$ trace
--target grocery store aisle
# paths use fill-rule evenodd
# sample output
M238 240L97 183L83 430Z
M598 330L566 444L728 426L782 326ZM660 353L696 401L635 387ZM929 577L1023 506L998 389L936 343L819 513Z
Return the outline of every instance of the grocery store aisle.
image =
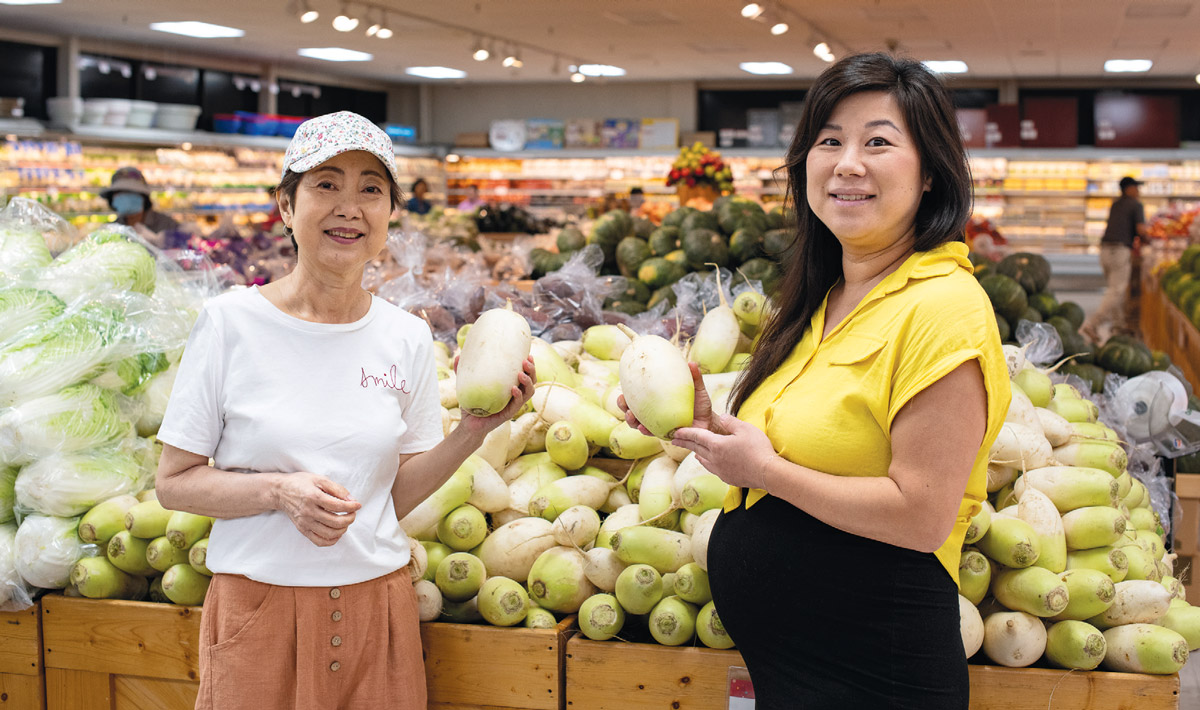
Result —
M1180 672L1180 695L1179 710L1200 710L1200 651L1190 656L1189 661Z

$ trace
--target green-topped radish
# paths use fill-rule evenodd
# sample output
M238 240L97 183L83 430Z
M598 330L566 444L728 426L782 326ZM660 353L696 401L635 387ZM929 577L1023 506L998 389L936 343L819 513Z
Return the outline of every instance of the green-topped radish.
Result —
M1119 437L1116 432L1106 425L1101 422L1071 422L1073 440L1082 441L1098 440L1102 441L1119 442Z
M638 504L631 504L622 507L607 516L602 522L600 530L596 540L596 546L611 549L611 538L618 531L628 527L637 526L641 521Z
M1035 565L1055 573L1063 572L1066 568L1067 554L1067 544L1062 520L1055 506L1047 496L1035 488L1025 488L1024 494L1019 497L1017 516L1030 525L1038 536L1040 553Z
M113 536L125 529L125 514L134 506L138 504L137 498L131 495L121 495L101 502L86 512L81 519L78 529L78 535L83 542L101 545L107 545Z
M125 517L125 528L134 537L146 540L151 540L165 535L167 525L174 511L167 510L155 499L138 503L127 511Z
M1029 567L1021 569L1008 569L998 572L993 579L991 591L996 600L1011 610L1024 612L1040 617L1052 617L1062 612L1069 603L1068 589L1056 573L1040 567Z
M1073 423L1096 422L1099 412L1098 407L1091 401L1069 396L1065 397L1058 396L1060 384L1056 389L1056 395L1049 403L1046 408L1062 417L1068 421Z
M162 576L162 586L164 594L175 604L189 606L195 606L203 603L211 578L198 572L191 566L187 564L179 564L169 568Z
M145 576L128 573L115 566L104 556L82 558L70 571L70 582L83 597L94 599L115 599L138 600L146 595L149 583Z
M547 610L537 606L533 606L527 613L523 626L529 629L555 629L558 623L553 613Z
M553 522L561 514L568 509L577 506L585 506L594 510L604 505L610 492L621 483L611 483L596 477L584 475L574 475L552 481L536 491L529 499L528 508L530 515L544 518Z
M698 609L694 606L674 595L663 598L651 611L647 623L651 634L658 643L667 646L679 646L687 643L694 638Z
M531 569L527 583L530 598L541 607L559 613L576 613L586 599L596 593L596 589L586 576L585 572L587 561L584 553L576 549L559 546L549 549L540 555Z
M472 323L466 323L456 331L456 341L457 347L461 350L464 346L466 338L473 325Z
M607 447L612 431L620 421L600 406L582 397L571 388L558 384L540 384L536 387L532 400L534 409L550 423L561 421L571 421L579 427L589 444Z
M625 403L641 424L655 436L666 439L678 428L691 426L694 416L695 388L691 372L683 355L678 348L662 337L654 335L636 335L626 328L631 338L630 346L626 348L620 359L620 384Z
M1119 548L1126 556L1128 563L1128 572L1125 577L1125 581L1153 581L1157 583L1161 581L1162 573L1152 553L1147 551L1139 545L1135 543L1125 545Z
M208 536L213 522L211 517L180 511L176 511L171 514L167 524L165 536L174 547L181 550L187 550L198 540Z
M1075 568L1062 573L1058 576L1067 587L1069 599L1067 607L1052 618L1057 621L1066 620L1074 620L1083 621L1103 613L1111 606L1115 598L1115 585L1109 576L1103 571L1085 568Z
M590 447L581 429L570 420L563 420L552 423L548 428L545 437L545 448L552 461L566 470L574 470L580 468L587 463Z
M633 338L625 331L614 325L604 325L589 326L583 333L582 346L587 353L601 360L615 361L620 360L624 351L630 344Z
M525 318L512 310L508 309L492 309L481 313L466 335L459 358L456 374L456 393L460 408L476 416L488 416L503 410L511 400L513 387L518 386L518 379L531 349L531 335L529 325Z
M709 472L688 481L684 486L681 495L681 502L685 510L689 513L697 516L701 515L707 511L720 508L731 487L715 475Z
M1157 623L1162 626L1178 633L1186 639L1189 651L1200 649L1200 608L1185 605L1177 607L1173 606Z
M1080 508L1098 506L1116 506L1119 483L1107 472L1099 469L1063 466L1052 466L1026 472L1014 485L1014 490L1019 497L1027 487L1035 488L1045 494L1053 503L1058 511L1064 514Z
M992 461L1015 467L1023 471L1045 467L1053 464L1053 450L1040 430L1028 426L1006 422L1002 427L1000 432L990 451L990 457Z
M166 536L150 541L146 549L146 559L150 566L160 572L164 572L171 567L177 564L184 564L188 562L188 551L174 546Z
M1158 514L1151 509L1138 507L1131 510L1131 517L1130 522L1132 527L1140 531L1144 531L1153 532L1157 530L1160 524Z
M618 576L614 588L617 599L628 612L635 614L647 614L663 598L664 593L671 594L674 590L665 590L662 577L659 572L649 565L641 564L634 564L626 567Z
M534 361L535 366L537 383L557 383L569 387L574 387L577 383L579 378L577 373L549 343L540 338L532 338L530 348L530 355Z
M710 601L701 608L696 619L696 635L705 646L716 649L729 649L734 647L734 642L722 624L714 604Z
M1046 659L1049 663L1059 668L1081 670L1094 670L1106 656L1107 645L1104 635L1095 627L1083 621L1075 620L1064 620L1049 626L1047 630Z
M1072 434L1071 424L1063 417L1047 409L1041 408L1036 408L1035 413L1040 427L1051 446L1056 447L1064 445L1070 442Z
M1095 468L1107 471L1115 478L1124 473L1128 463L1128 456L1119 443L1095 440L1080 442L1075 442L1053 449L1053 458L1063 465Z
M212 576L212 572L207 565L207 553L209 538L204 538L193 545L188 552L188 564L197 572L203 575Z
M766 309L766 296L751 289L738 294L734 299L732 309L735 315L741 323L757 327L761 325Z
M696 563L692 562L684 565L675 573L674 593L687 602L702 606L713 600L707 572Z
M429 580L421 579L414 586L418 604L418 614L420 622L429 622L438 620L442 613L443 607L443 597L436 584Z
M1129 564L1127 555L1120 549L1107 546L1093 549L1074 551L1068 549L1068 570L1075 569L1091 569L1103 572L1115 583L1124 580L1128 574Z
M474 453L484 460L496 471L503 470L509 460L508 455L510 444L512 425L512 421L505 421L486 435L483 443Z
M580 629L587 638L598 641L607 640L617 635L623 627L625 619L625 613L617 599L609 593L591 595L581 606L578 613L578 622Z
M626 422L622 421L612 430L608 447L617 458L628 460L641 459L656 455L663 451L663 440L643 434L639 430L631 428Z
M1037 408L1021 388L1013 386L1009 407L1004 421L1023 425L1036 430L1041 430L1041 424L1037 414Z
M995 462L990 462L987 467L987 477L986 488L989 493L995 493L1009 486L1012 486L1016 482L1019 472L1015 467Z
M990 560L977 550L966 547L960 556L959 574L960 594L970 600L972 604L978 604L984 599L991 585L992 571Z
M987 532L976 544L980 550L990 558L1008 567L1019 568L1032 566L1037 560L1040 554L1040 546L1037 534L1029 524L1020 519L995 515Z
M712 509L700 515L691 535L691 553L694 560L699 566L707 571L707 551L710 536L721 509Z
M452 602L464 602L476 596L487 577L487 572L484 564L477 556L464 552L455 552L443 559L439 564L435 573L435 582L446 600Z
M1025 347L1009 344L1005 344L1002 346L1005 357L1009 379L1013 379L1020 372L1026 367Z
M642 520L660 519L660 522L665 522L664 527L671 527L677 517L664 521L660 518L676 508L672 491L674 476L679 465L667 456L662 456L654 459L648 464L641 479L638 496L638 504Z
M530 606L530 601L527 591L522 585L511 579L497 576L488 578L479 589L477 602L479 611L485 621L494 626L507 627L517 625L523 621Z
M460 467L470 474L472 481L471 495L466 502L484 513L497 513L509 507L510 499L508 488L500 474L485 458L478 454L471 454Z
M547 457L545 461L532 466L509 484L510 502L510 508L529 515L529 502L536 493L552 482L565 479L567 475L563 469L552 462Z
M629 564L649 564L661 573L674 572L692 560L692 538L681 533L643 525L618 530L611 538L611 547L620 559Z
M1124 535L1127 523L1119 510L1106 506L1089 506L1075 509L1062 515L1062 525L1066 535L1066 543L1070 550L1083 550L1113 545Z
M479 545L486 538L488 529L486 519L481 511L467 503L450 512L438 523L437 536L441 542L457 552L465 552Z
M1148 580L1126 580L1115 584L1115 594L1113 602L1107 610L1087 620L1099 628L1104 629L1127 624L1146 623L1155 623L1169 612L1172 596L1160 583Z
M409 535L415 537L434 526L451 511L466 503L471 497L473 490L473 471L468 467L461 466L448 480L431 495L420 503L400 521L401 528Z
M149 577L159 572L150 565L146 558L146 552L149 544L148 540L136 537L127 530L116 534L111 538L107 547L107 557L116 567L124 572Z
M698 364L701 373L719 373L724 371L736 351L741 333L739 321L732 308L728 305L723 288L718 288L720 301L720 305L708 311L702 320L693 339L689 352L689 359ZM629 388L625 387L626 396L628 399Z
M1179 672L1186 663L1189 655L1187 639L1167 627L1138 623L1120 626L1106 630L1104 634L1107 644L1107 650L1103 663L1106 669L1125 672L1170 675Z
M611 549L598 547L594 547L586 552L585 576L600 590L610 593L614 592L618 577L628 566L621 561Z

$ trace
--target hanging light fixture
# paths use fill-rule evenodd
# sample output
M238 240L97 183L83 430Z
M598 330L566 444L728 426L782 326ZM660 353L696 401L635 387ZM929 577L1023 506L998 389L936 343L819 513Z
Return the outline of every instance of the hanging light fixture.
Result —
M301 22L307 24L311 23L319 19L319 12L310 5L309 0L299 0L298 16Z
M341 13L333 20L332 25L335 30L342 32L349 32L355 29L359 24L358 18L351 16L348 7L348 2L342 5Z
M386 40L392 38L394 34L393 30L387 24L386 10L383 14L381 25L375 34L375 37Z
M829 44L826 41L822 41L813 47L813 55L828 63L832 63L835 58Z
M485 61L490 58L490 52L484 45L482 37L477 37L473 50L472 56L475 61Z
M785 34L789 29L789 25L784 21L780 20L772 25L770 29L771 34L777 36Z
M376 21L369 25L365 32L368 37L375 37L382 27L382 19L380 15L376 15ZM368 10L367 15L368 22L370 20L372 11Z
M754 2L750 2L743 7L741 11L742 18L750 19L754 19L763 13L764 8L760 3Z
M519 57L519 51L511 47L510 47L502 61L502 65L507 68L520 68L523 64Z
M576 83L581 83L586 80L586 76L576 70L570 77L571 82Z

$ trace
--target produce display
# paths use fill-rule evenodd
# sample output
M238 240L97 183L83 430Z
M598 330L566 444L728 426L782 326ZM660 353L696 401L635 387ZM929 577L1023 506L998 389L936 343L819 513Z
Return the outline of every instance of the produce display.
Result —
M1175 674L1186 663L1189 651L1200 648L1200 611L1187 604L1181 583L1175 576L1175 554L1166 555L1164 534L1145 483L1127 471L1128 457L1115 431L1097 420L1098 407L1069 384L1053 382L1050 375L1025 359L1023 349L1006 344L1013 399L1000 434L992 448L988 476L989 497L969 526L959 568L961 625L965 651L970 658L980 651L992 662L1009 667L1026 667L1041 660L1054 667L1083 670L1097 669L1157 674Z
M1193 244L1185 249L1177 262L1166 267L1161 276L1161 285L1169 300L1177 306L1193 325L1200 329L1200 244Z
M552 272L562 267L574 253L588 245L598 245L604 256L602 273L623 275L630 280L630 290L615 309L628 314L640 313L664 300L676 303L672 286L690 272L710 273L715 267L733 269L739 281L760 281L767 293L772 292L781 278L780 264L785 263L794 235L787 227L790 218L781 205L766 211L757 202L743 197L725 196L717 199L708 211L685 206L668 213L657 226L649 219L632 217L623 210L611 210L594 222L586 235L580 229L567 227L557 237L557 251L536 248L531 255L535 275Z
M1061 346L1061 372L1081 378L1093 394L1102 392L1109 372L1131 378L1153 370L1167 370L1171 365L1169 357L1161 351L1152 351L1138 339L1124 334L1114 334L1099 349L1079 333L1085 317L1083 309L1076 303L1069 301L1060 302L1047 288L1051 277L1050 263L1040 254L1018 252L1007 255L997 263L972 252L976 276L992 304L1002 340L1007 343L1017 343L1022 333L1021 324L1045 323L1053 327Z
M122 227L98 230L54 257L49 245L70 241L71 229L58 217L34 203L15 199L0 215L0 409L0 609L24 608L39 589L63 589L133 598L149 587L147 580L129 582L126 567L149 573L148 544L165 533L141 525L151 504L131 507L152 483L160 448L153 438L161 422L184 344L205 296L213 292L208 272L188 272ZM139 525L127 531L89 532L97 511L124 505L115 520L131 515Z

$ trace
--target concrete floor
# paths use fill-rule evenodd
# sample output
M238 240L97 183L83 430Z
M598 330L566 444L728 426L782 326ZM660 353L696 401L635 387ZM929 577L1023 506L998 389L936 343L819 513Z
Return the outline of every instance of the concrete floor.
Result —
M1188 662L1180 673L1180 695L1179 710L1200 710L1200 650L1190 656Z

